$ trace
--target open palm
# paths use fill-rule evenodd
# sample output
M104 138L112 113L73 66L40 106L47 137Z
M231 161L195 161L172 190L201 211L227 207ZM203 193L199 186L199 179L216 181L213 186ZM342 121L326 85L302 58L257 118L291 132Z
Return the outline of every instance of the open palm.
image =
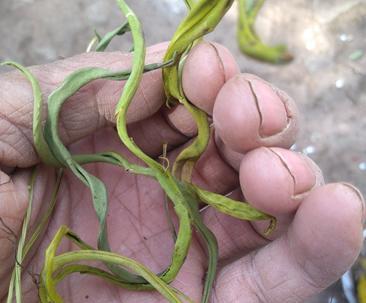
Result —
M363 212L362 196L348 184L322 185L322 176L315 164L308 159L285 149L294 142L297 129L297 111L290 99L261 80L251 75L236 75L238 71L230 54L222 47L204 43L194 48L186 64L183 77L185 91L190 100L213 116L215 128L208 149L196 167L193 178L194 182L213 191L232 194L236 199L242 199L242 192L253 205L279 218L279 228L270 240L260 235L265 226L261 223L243 222L223 215L210 208L204 209L202 214L206 224L217 235L220 251L220 267L212 298L212 302L300 302L331 284L352 264L360 249ZM113 166L104 164L92 164L86 166L89 171L103 180L108 188L109 198L108 229L112 250L140 261L157 273L169 266L174 243L164 208L164 194L157 182L146 177L133 175ZM9 167L25 167L12 173L11 178L3 172L0 179L0 216L10 229L18 234L27 204L27 185L30 173L28 168L38 162L30 141L31 109L31 93L25 80L16 73L0 75L1 129L1 165ZM120 92L119 84L106 81L96 81L79 92L64 107L60 132L73 153L87 153L99 151L117 151L136 161L122 146L113 127L113 108ZM145 75L141 88L129 113L129 133L145 152L158 159L164 143L170 144L168 158L172 159L195 132L194 124L181 106L170 110L161 107L164 101L160 73L156 71ZM23 283L25 302L38 302L37 289L32 273L39 273L44 259L44 250L61 224L66 224L85 241L95 246L98 226L88 189L68 171L62 182L56 208L46 232L26 263ZM120 289L95 277L74 274L61 283L58 289L67 302L164 302L162 298L155 292L134 292ZM69 72L83 66L100 66L119 69L128 66L129 58L115 53L83 55L43 67L35 67L33 71L41 80L42 88L47 95ZM198 303L200 298L207 264L206 252L198 237L194 236L187 260L173 284ZM32 223L46 207L55 177L54 169L42 165L36 186ZM3 227L0 231L0 279L7 282L14 262L14 241ZM165 45L160 45L150 49L148 61L160 61ZM6 298L7 283L0 283L0 298ZM68 250L72 248L70 242L64 241L61 249ZM13 132L7 131L6 122L14 128Z

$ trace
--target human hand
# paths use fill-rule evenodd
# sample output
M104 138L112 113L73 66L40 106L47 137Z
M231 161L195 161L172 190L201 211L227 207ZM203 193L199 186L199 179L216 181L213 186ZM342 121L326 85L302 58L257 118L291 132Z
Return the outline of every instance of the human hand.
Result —
M222 46L203 43L192 50L183 70L183 88L190 101L213 116L215 131L207 150L196 166L192 181L213 191L224 193L233 191L232 196L238 199L244 196L254 206L277 217L280 221L276 232L268 240L262 236L263 224L240 221L207 208L202 211L204 221L217 237L220 253L220 266L211 302L300 302L331 284L352 264L360 251L362 223L365 217L363 200L359 192L349 185L340 183L323 185L321 172L311 160L287 149L294 143L298 127L298 114L295 106L288 96L253 75L240 74L233 58ZM109 191L109 208L108 225L112 250L139 260L157 273L168 266L173 242L163 208L164 194L156 182L148 177L131 175L118 168L103 164L88 165L88 170L105 181ZM0 218L15 234L19 234L28 199L27 186L31 167L39 162L32 143L32 92L27 80L17 72L0 74L0 163L4 171L0 176ZM98 80L79 91L62 109L60 132L73 153L116 150L133 159L120 142L113 127L115 106L121 91L120 83ZM194 122L181 106L171 109L164 108L164 94L160 70L146 73L128 114L129 132L135 142L148 154L157 158L162 153L162 144L167 143L170 149L168 157L173 159L177 152L195 133ZM66 173L62 183L56 208L46 232L38 246L23 265L27 273L39 273L44 259L44 250L60 225L66 224L87 242L95 246L98 226L88 190L72 174ZM158 293L125 291L88 275L72 275L58 289L67 302L161 302L161 298ZM131 57L117 52L84 54L48 65L33 67L32 71L40 81L44 95L48 95L69 73L82 67L93 66L117 69L127 68ZM206 257L198 238L194 238L187 260L173 284L198 303L202 291L206 262ZM0 298L5 299L11 269L14 264L14 240L3 227L0 231ZM53 169L42 166L36 184L32 221L33 225L46 206L55 177ZM37 288L30 274L23 273L24 302L38 302ZM166 48L166 44L150 47L147 59L150 63L160 61ZM62 249L70 249L72 245L65 240Z

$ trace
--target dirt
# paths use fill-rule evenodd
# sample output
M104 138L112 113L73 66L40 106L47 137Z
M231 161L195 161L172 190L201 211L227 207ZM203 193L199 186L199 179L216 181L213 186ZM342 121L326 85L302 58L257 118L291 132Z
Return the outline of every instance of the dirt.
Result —
M302 130L294 149L306 153L317 162L324 172L327 182L344 181L356 184L366 196L366 137L364 133L366 126L366 53L365 27L366 29L366 1L344 0L297 0L289 1L271 0L266 3L257 20L256 27L261 37L268 43L286 43L296 59L289 65L276 66L252 60L240 54L235 39L236 31L236 10L234 6L210 38L227 46L238 60L242 71L257 74L290 94L296 101L302 113ZM102 34L121 24L121 16L113 0L76 0L72 1L56 0L0 0L0 60L11 59L26 65L41 64L83 52L95 28ZM169 39L186 11L182 0L140 0L129 2L143 21L147 43L152 44ZM111 50L129 50L129 39L118 39L112 45ZM310 302L328 302L330 297L328 292ZM342 295L331 290L335 298L332 303L346 302Z

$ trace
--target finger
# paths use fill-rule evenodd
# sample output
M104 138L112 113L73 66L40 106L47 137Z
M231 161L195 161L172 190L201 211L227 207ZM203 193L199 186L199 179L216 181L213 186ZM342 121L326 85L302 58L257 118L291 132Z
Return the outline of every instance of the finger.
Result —
M277 218L277 225L275 231L267 238L272 239L277 238L287 230L293 219L295 213L305 197L309 195L312 190L324 183L321 172L314 162L307 157L298 153L279 148L260 148L252 151L244 156L240 169L240 178L241 189L237 188L232 197L237 200L249 202L254 207L272 215ZM246 222L220 214L214 208L208 208L203 213L204 219L207 225L216 235L220 249L220 257L224 259L245 253L259 247L265 243L264 231L268 226L268 221L258 221Z
M262 147L254 150L246 154L243 159L240 166L240 182L242 191L245 198L254 207L274 216L278 219L278 224L275 233L271 235L271 239L279 236L283 231L287 230L288 226L291 222L294 214L306 196L307 196L317 187L324 184L324 179L318 166L309 158L299 153L280 148L266 148ZM254 228L262 234L268 226L268 222L259 221L253 223Z
M33 99L31 87L26 79L17 72L0 74L0 134L0 162L9 166L19 166L23 167L35 164L39 160L33 148L33 144L31 128L32 124ZM66 145L73 142L114 121L114 111L123 87L123 83L109 80L99 80L91 83L80 90L63 107L61 112L60 133ZM40 82L42 90L44 96L48 96L64 79L67 75L81 68L93 66L116 70L130 69L131 54L123 54L119 52L112 53L87 53L46 65L32 67L31 71ZM160 69L145 74L127 115L127 119L129 123L144 119L157 111L164 101L164 96L161 73ZM160 44L148 49L146 63L161 62L167 45Z
M173 129L187 137L191 138L197 134L197 126L192 116L189 112L184 106L185 105L178 105L171 108L164 108L163 111L164 116L167 122L171 127Z
M193 183L207 190L218 193L225 194L231 191L238 186L238 175L222 158L219 154L214 140L213 132L211 132L211 136L206 150L196 164L192 175L192 179Z
M227 49L220 45L203 42L194 47L188 56L183 69L183 85L185 93L191 102L211 114L216 95L224 83L238 72L238 68L236 62ZM169 148L176 146L185 142L197 133L197 129L196 124L191 115L182 105L178 105L171 108L163 107L161 111L152 117L137 122L130 126L130 134L138 145L147 153L152 156L156 156L160 154L162 150L162 144L167 142Z
M242 154L252 149L262 146L275 146L288 148L294 143L298 129L298 114L297 109L293 101L283 92L275 88L266 82L252 75L246 74L242 74L236 76L228 81L221 89L216 99L213 112L213 119L216 131L223 143L218 142L226 158L233 160L238 158L240 162L240 155L234 154L234 157L229 153L232 151ZM238 166L238 160L230 162L234 166Z
M129 125L128 130L129 136L133 138L134 142L147 154L152 157L157 157L163 153L163 145L166 144L169 151L180 145L188 141L190 138L170 126L169 122L166 119L162 111L160 111L153 115L143 120Z
M342 184L330 184L316 189L304 200L297 212L294 220L287 233L270 244L224 267L218 274L215 292L215 302L234 302L238 297L246 296L246 302L267 302L271 303L282 302L302 302L307 298L321 291L339 278L354 262L360 251L362 243L362 223L365 218L363 201L360 193L351 186Z
M219 44L207 42L202 42L194 47L190 52L185 62L183 70L182 83L184 92L188 99L195 105L211 115L217 95L224 84L227 81L235 75L239 73L239 68L235 60L230 52L226 48Z
M192 183L202 188L218 193L225 194L233 190L234 188L239 186L238 173L233 168L228 165L220 155L214 141L214 131L212 130L207 148L206 149L195 165L192 174ZM184 145L179 147L171 151L168 155L169 162L173 165L175 159L184 148L191 144L190 140Z
M221 159L219 166L215 166L204 161L201 162L201 166L196 168L196 173L200 174L209 166L215 171L219 172L224 170L228 171L228 164L237 169L243 156L243 150L247 151L256 146L267 145L284 146L288 147L294 142L298 127L297 116L297 110L295 106L284 93L274 90L270 85L255 77L250 75L238 75L230 79L223 85L214 102L214 126L217 134L218 132L215 148L205 154L212 157ZM206 174L206 184L211 191L219 186L221 190L232 190L235 186L235 182L230 184L224 181L227 175L211 174ZM180 114L170 113L171 123L178 129L182 129L185 134L191 134L196 130L188 126L192 124L192 120L184 119L174 124L174 118L185 113L182 108L178 108ZM266 115L261 115L262 119L262 126L259 125L259 115L254 98L253 92L256 92L258 104L262 102L261 108L266 112ZM259 135L259 131L261 126L267 134L269 129L274 132L273 137L258 139ZM220 136L220 130L226 134L233 134L231 139L224 143ZM237 144L246 148L236 152L233 150ZM285 129L282 130L278 121L283 122ZM200 83L199 87L204 89L206 86ZM251 83L252 90L248 89L249 85L249 80ZM219 152L219 155L213 155L212 152ZM220 183L226 183L225 186L220 187ZM212 47L207 44L202 47ZM246 110L246 108L252 109L252 112ZM197 178L199 183L203 178ZM253 129L257 129L253 136ZM230 176L236 175L230 172ZM273 107L272 103L278 105ZM194 83L191 88L194 90ZM231 116L236 117L231 120ZM247 121L249 125L244 125ZM231 73L231 78L234 74L235 73ZM252 138L256 137L257 141ZM271 101L270 104L267 99ZM238 116L235 115L239 112Z
M212 114L213 105L215 101L217 94L226 81L235 75L239 70L234 58L226 48L218 44L206 42L201 42L194 47L190 52L184 64L182 80L183 89L188 99L196 106L204 110L209 114ZM136 134L134 138L139 141L141 145L145 146L145 150L149 153L149 146L152 150L157 149L161 150L161 141L157 140L150 140L151 136L155 138L160 136L159 131L161 134L172 133L167 128L162 126L167 123L176 133L175 137L170 136L173 144L169 141L165 141L174 147L174 141L182 143L197 134L197 126L191 115L183 105L178 105L171 108L163 108L161 118L166 120L161 123L159 121L160 127L151 127L152 120L148 121L142 121L136 124L140 130L140 132L132 130ZM139 138L139 133L149 133L150 136L144 135L143 138ZM180 139L186 137L185 141Z
M197 163L193 177L194 181L210 190L213 190L222 193L232 190L238 184L235 181L236 174L228 167L230 165L235 168L239 166L236 162L242 161L243 154L234 151L230 148L232 144L220 143L220 138L217 137L216 144L210 141L210 146L204 154L203 158ZM193 121L183 108L178 107L179 115L170 112L170 124L174 124L175 129L180 129L182 133L190 135L194 133L195 129L191 127ZM275 135L272 143L280 146L285 144L285 146L294 141L297 128L297 123L295 115L292 121L287 127L289 133L282 135ZM276 120L276 116L280 116L284 106L281 100L275 100L282 103L281 107L274 108L271 114L273 116L268 116L269 121L264 124L270 128L275 128ZM231 129L243 129L239 126L247 119L243 119L244 115L231 125L229 121L223 122L225 127ZM261 96L273 94L273 89L267 85L263 86L258 85ZM228 98L235 98L236 94L240 91L240 87L231 86L227 92ZM234 104L230 112L235 112L237 108ZM222 89L225 90L227 85L230 85L231 81L230 79ZM181 148L173 153L171 157L172 159ZM243 98L245 98L248 92L243 92ZM247 144L244 137L243 145ZM295 107L292 103L288 107ZM290 109L294 113L297 109ZM220 98L221 90L217 98ZM206 162L205 158L211 160ZM182 116L181 120L177 119ZM254 124L254 120L250 123ZM213 159L217 159L214 163ZM229 131L233 133L238 133L236 132ZM232 158L235 154L235 159ZM222 109L226 112L228 110ZM231 150L227 152L228 148Z

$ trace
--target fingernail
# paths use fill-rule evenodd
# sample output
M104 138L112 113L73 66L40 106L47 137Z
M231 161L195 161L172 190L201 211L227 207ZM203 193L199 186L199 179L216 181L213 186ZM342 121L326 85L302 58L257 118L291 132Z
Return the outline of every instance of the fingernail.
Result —
M366 218L366 214L365 201L362 194L361 193L356 187L351 184L346 182L342 182L341 184L347 188L347 191L349 191L353 194L352 195L356 196L359 201L361 205L362 218L361 220L362 224L364 222Z
M218 61L222 67L223 72L224 74L225 82L232 78L235 75L240 73L240 69L235 59L229 50L225 47L219 44L210 42L209 43L215 51L218 58Z
M286 104L281 97L273 87L261 80L255 77L251 77L246 81L248 81L249 87L252 93L254 101L258 111L260 120L259 131L259 136L263 138L275 135L282 132L289 124L290 119Z
M298 153L298 154L308 165L310 169L314 174L316 179L315 181L315 185L313 186L318 186L323 185L325 184L324 177L322 172L318 165L310 158L307 156L301 153Z
M299 154L294 153L290 151L278 148L268 148L279 160L288 173L293 182L293 192L291 198L294 200L301 200L310 193L309 192L321 181L318 181L317 175L314 170L309 164L309 163L304 157Z

